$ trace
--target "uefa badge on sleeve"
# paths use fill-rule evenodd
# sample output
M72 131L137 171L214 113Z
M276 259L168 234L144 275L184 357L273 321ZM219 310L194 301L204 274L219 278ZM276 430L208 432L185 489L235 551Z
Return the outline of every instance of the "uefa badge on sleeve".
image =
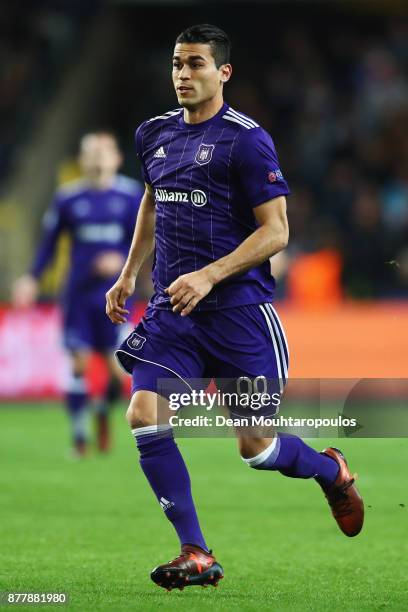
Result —
M215 145L211 144L206 144L202 143L199 148L196 154L195 159L196 163L200 165L204 165L209 163L210 162L212 158L212 154L215 147Z
M283 176L281 170L278 168L271 171L268 174L268 181L271 183L273 183L279 180L283 180Z

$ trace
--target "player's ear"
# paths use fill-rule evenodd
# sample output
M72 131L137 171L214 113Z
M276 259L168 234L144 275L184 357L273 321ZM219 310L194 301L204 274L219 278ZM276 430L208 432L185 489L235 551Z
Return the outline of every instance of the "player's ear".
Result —
M222 83L226 83L230 78L232 73L232 66L229 64L225 64L220 67L220 79Z

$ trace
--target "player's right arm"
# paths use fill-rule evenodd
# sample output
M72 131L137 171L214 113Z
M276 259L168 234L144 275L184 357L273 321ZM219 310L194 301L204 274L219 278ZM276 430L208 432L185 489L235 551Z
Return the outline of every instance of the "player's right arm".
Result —
M145 191L140 205L132 242L127 259L118 280L106 294L106 313L112 322L118 324L126 323L126 315L130 313L125 308L126 300L134 293L137 276L142 265L152 252L154 248L155 204L153 189L150 184L145 183Z
M54 255L58 238L64 227L64 216L60 200L56 197L53 203L44 216L43 225L43 234L32 264L29 272L16 280L12 288L12 300L15 306L20 307L29 307L36 301L39 291L39 279L45 269L52 259Z

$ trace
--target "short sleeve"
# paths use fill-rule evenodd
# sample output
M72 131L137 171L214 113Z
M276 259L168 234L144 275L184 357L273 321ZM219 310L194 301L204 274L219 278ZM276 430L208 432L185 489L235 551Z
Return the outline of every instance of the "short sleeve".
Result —
M143 180L146 184L151 184L148 172L144 161L144 157L143 153L144 149L144 132L143 127L144 129L145 121L137 129L135 134L136 150L140 162L141 168L141 172Z
M255 207L269 200L280 196L289 194L289 189L280 168L274 144L269 134L261 128L242 129L235 153L235 164L237 180L247 202L251 207Z

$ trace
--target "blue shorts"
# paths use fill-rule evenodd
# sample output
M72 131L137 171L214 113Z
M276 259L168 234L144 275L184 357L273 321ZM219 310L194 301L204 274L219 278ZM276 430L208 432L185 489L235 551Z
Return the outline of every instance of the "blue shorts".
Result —
M105 299L104 294L100 290L93 292L90 291L68 296L64 301L64 317L63 321L64 331L64 344L67 349L72 351L89 350L93 350L103 353L113 351L118 346L120 329L109 320L105 312Z
M158 392L157 381L166 378L175 380L184 391L201 385L192 385L191 380L204 382L213 379L236 379L242 376L251 378L259 376L279 381L282 390L288 376L289 353L284 331L276 311L270 303L246 305L214 311L194 312L185 318L171 311L149 308L140 322L115 353L123 369L133 376L132 392L147 390Z

